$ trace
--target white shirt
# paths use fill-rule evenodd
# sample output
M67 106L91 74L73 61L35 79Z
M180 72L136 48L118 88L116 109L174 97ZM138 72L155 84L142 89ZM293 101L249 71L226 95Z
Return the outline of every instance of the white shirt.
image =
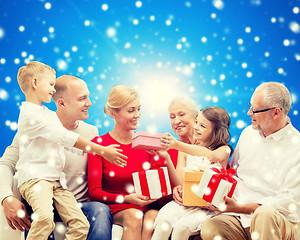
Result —
M238 203L256 203L273 207L287 217L289 221L296 223L300 223L300 133L290 123L282 129L266 137L260 135L259 131L254 129L250 126L243 130L231 160L231 166L235 168L238 176L241 180L237 186L234 196ZM250 215L241 214L242 223L244 227L250 226L252 214Z
M19 160L16 165L18 176L18 187L27 180L36 178L54 181L58 179L64 188L67 188L65 176L62 170L65 164L65 160L64 147L73 147L79 136L78 134L64 128L55 112L51 111L44 106L40 106L29 102L22 102L22 104L18 122L19 142Z
M68 189L72 192L78 202L82 202L89 201L88 193L87 180L87 154L81 155L75 154L72 152L65 150L66 162L63 171L66 176ZM16 173L15 167L17 162L19 158L19 133L17 132L15 136L11 145L7 147L3 155L0 159L0 203L7 197L13 195L18 197L19 196L18 192L12 192L13 189L16 190L13 186L17 179L13 179L13 175ZM76 129L71 131L78 133L79 135L91 140L95 137L99 135L98 130L96 127L86 123L82 121L78 121L78 125Z
M88 189L87 178L87 152L82 155L74 154L73 152L65 150L66 159L66 163L63 171L66 175L67 185L69 189L73 194L75 196L76 200L80 202L84 202L89 201ZM85 137L87 139L91 140L95 137L99 135L98 130L96 127L86 123L82 121L78 121L79 123L77 127L73 132L77 133L81 136Z

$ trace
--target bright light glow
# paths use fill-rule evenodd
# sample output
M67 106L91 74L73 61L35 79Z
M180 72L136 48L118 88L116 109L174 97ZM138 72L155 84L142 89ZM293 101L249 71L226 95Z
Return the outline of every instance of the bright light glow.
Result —
M108 6L107 4L103 4L101 8L102 8L103 11L107 11L109 7Z
M172 20L167 20L166 23L167 26L170 26L172 22L170 21Z
M290 45L290 41L287 39L286 38L283 42L284 47L285 46L289 46Z
M107 36L111 38L115 37L117 33L116 29L113 27L109 27L108 29L107 27L106 34Z
M142 2L141 1L137 1L135 5L136 5L137 8L140 8L142 6Z
M58 69L62 70L66 70L68 68L68 64L64 61L65 60L59 59L56 64L57 64Z
M247 72L246 75L249 79L250 78L252 77L252 72Z
M45 5L45 9L47 9L47 10L51 9L51 3L46 3Z
M300 13L299 12L299 8L298 7L294 7L293 9L293 13L296 14Z
M293 21L291 22L290 22L289 26L290 30L294 32L295 33L300 33L300 27L298 23Z
M176 97L188 95L188 90L183 87L183 83L178 82L173 80L176 78L169 73L153 75L154 74L144 74L145 78L138 84L138 90L141 100L142 109L147 109L143 113L146 119L148 114L152 113L156 116L160 116L164 118L168 111L168 106L171 100Z
M224 4L222 0L213 0L213 4L214 6L215 7L220 10L222 10L224 8Z

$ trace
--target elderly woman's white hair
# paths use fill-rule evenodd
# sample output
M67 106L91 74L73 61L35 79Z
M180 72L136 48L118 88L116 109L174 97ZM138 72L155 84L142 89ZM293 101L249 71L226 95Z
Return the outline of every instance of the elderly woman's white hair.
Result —
M199 113L199 109L195 101L192 99L188 97L174 97L176 98L172 99L169 105L169 109L168 109L170 112L170 109L173 105L174 104L178 103L186 106L188 110L192 113L192 115L196 117Z
M260 85L256 88L255 92L263 92L264 96L264 103L265 107L276 107L281 108L283 112L287 115L290 110L292 101L291 98L289 91L283 84L276 82L267 82Z

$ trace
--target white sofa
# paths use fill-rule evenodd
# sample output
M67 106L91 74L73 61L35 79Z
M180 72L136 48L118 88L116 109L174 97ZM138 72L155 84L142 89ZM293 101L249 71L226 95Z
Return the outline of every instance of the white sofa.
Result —
M17 230L12 230L7 223L7 222L4 215L2 206L1 205L0 212L0 240L24 240L24 235L21 231ZM54 231L55 239L56 240L63 240L65 231L64 230L65 228L63 223L56 223L56 226ZM117 225L114 224L112 230L112 240L121 240L123 229L121 226Z
M0 240L24 240L24 233L18 230L12 230L8 224L4 215L3 208L4 207L0 206ZM60 223L56 223L55 230L54 229L55 240L63 240L64 238L65 231L65 227L63 223L59 222ZM117 225L113 225L112 232L112 240L121 240L123 229L121 226ZM16 185L16 181L13 181L14 184L13 189L14 196L15 196L19 199L21 199L20 193L17 189Z

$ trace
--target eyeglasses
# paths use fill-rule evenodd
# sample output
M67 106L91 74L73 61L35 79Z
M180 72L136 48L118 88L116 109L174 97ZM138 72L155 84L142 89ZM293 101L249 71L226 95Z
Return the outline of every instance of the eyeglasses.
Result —
M253 114L264 112L271 110L276 108L277 107L265 108L267 109L257 110L258 111L253 110L252 104L250 103L248 103L249 108ZM281 107L280 109L282 110Z

